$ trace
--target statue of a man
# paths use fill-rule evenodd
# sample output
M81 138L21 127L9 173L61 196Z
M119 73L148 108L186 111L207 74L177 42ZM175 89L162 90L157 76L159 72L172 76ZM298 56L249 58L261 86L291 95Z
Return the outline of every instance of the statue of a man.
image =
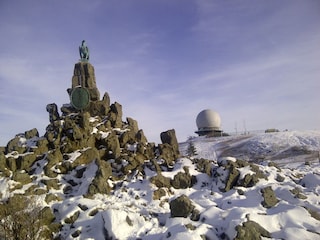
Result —
M84 60L84 61L88 61L89 59L89 50L86 44L85 40L83 40L81 46L79 46L79 50L81 61Z

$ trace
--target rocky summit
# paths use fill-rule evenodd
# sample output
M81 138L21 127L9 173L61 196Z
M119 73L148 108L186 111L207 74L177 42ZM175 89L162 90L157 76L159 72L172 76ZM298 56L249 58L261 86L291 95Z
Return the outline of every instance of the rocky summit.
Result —
M137 121L129 117L124 120L121 103L110 103L109 93L104 93L102 100L96 84L94 68L88 61L75 64L71 87L67 92L71 96L75 89L84 88L90 100L82 109L75 108L72 103L64 104L60 109L54 102L45 106L50 118L45 133L42 137L36 128L18 134L4 147L0 147L0 239L147 239L316 239L320 239L320 166L319 161L320 133L316 132L308 134L292 133L269 133L259 136L248 136L212 138L198 137L179 144L173 128L160 133L161 144L150 143ZM286 167L289 160L296 165Z
M44 233L40 232L42 237L50 239L55 236L59 239L64 239L58 232L65 228L64 224L75 221L76 217L66 220L59 219L56 207L59 202L63 205L63 200L77 197L92 198L98 194L110 195L119 182L129 179L133 176L145 177L145 167L160 174L162 170L171 168L179 156L178 143L173 129L162 133L163 143L158 145L148 142L143 130L139 129L137 121L129 117L123 122L122 105L116 102L111 105L108 93L104 94L100 101L100 94L96 84L94 68L89 62L80 62L75 64L71 88L66 90L70 96L73 89L80 86L88 90L90 97L90 104L82 111L77 110L70 103L62 105L60 114L55 103L47 104L46 109L49 114L49 123L43 136L39 136L38 130L35 128L18 135L8 142L7 146L0 149L0 176L6 184L7 191L0 194L3 207L18 196L26 199L30 196L36 196L43 199L51 208L50 214L54 216L49 223L44 221L46 225ZM93 176L88 177L90 172L94 172ZM0 237L4 234L0 228Z

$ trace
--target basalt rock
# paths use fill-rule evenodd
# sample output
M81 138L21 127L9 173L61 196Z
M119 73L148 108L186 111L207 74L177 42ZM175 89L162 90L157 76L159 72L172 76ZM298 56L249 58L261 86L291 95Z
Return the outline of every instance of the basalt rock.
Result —
M88 148L82 151L81 150L81 155L75 159L72 163L72 168L74 168L81 165L86 165L98 159L99 159L99 153L97 149L95 148Z
M161 159L165 160L166 165L168 168L172 168L174 164L174 163L178 157L175 152L174 147L170 145L167 143L163 144L159 144L158 147L160 155L159 158L163 158Z
M62 199L62 198L54 194L50 193L46 195L45 199L46 203L49 203L53 201L61 201Z
M125 131L127 132L122 133L119 139L119 141L120 147L124 148L126 145L127 144L132 144L136 142L135 135L135 133L131 130L129 131Z
M229 173L225 187L224 191L228 191L233 188L236 184L240 176L240 172L237 169L237 168L232 165L229 169Z
M112 132L105 140L105 145L107 149L108 153L107 154L107 159L111 159L111 158L115 159L119 157L121 153L120 145L119 140L115 132Z
M0 152L0 171L4 171L7 167L5 154L2 152Z
M44 171L47 176L53 178L57 176L58 174L52 170L53 167L63 160L63 157L61 151L59 149L55 149L48 153L46 158L48 162L47 163L44 167Z
M212 162L211 160L203 159L193 159L193 162L196 163L197 170L201 172L205 173L209 176L212 176Z
M48 190L53 189L58 190L60 189L60 185L62 184L60 184L58 179L44 179L40 181L42 182L41 183L45 184L46 185Z
M110 109L110 98L108 94L109 93L105 93L102 100L95 101L91 101L87 110L88 110L91 116L107 116Z
M39 137L39 133L37 129L35 128L32 129L27 131L25 131L25 137L26 139L30 139L35 137Z
M150 179L150 182L155 185L159 188L164 188L162 187L169 188L171 187L171 179L167 177L165 177L160 173L158 173L158 174Z
M155 143L146 143L148 144L143 147L145 147L144 154L146 155L147 159L154 159L156 154L155 153L156 150Z
M55 121L60 119L60 118L57 105L54 103L50 104L47 104L46 109L49 114L49 118L51 124L52 123Z
M89 133L91 129L90 128L90 114L87 112L83 112L78 115L78 121L77 121L81 129L82 128L86 134L90 134Z
M250 170L255 173L246 174L243 179L239 180L238 182L238 186L248 187L252 187L253 186L260 181L258 180L263 178L267 180L267 176L260 170L259 166L250 163L249 166L250 166Z
M121 128L122 126L122 105L116 102L110 106L110 113L109 119L113 128Z
M235 240L239 240L258 239L262 239L262 237L271 238L271 234L265 229L257 223L253 221L247 221L242 224L242 226L240 225L236 227L237 234Z
M6 151L6 147L4 146L0 146L0 153L5 153Z
M18 159L16 161L17 165L17 169L20 170L24 170L29 171L31 167L36 160L37 158L36 154L31 153L27 153L27 154L20 155Z
M18 170L17 169L17 165L16 158L11 157L7 157L9 158L6 158L6 165L8 166L9 170L14 171Z
M167 143L168 144L173 147L174 155L177 159L178 158L180 154L179 149L179 145L176 136L175 131L176 130L172 129L161 133L160 136L162 143L165 144Z
M261 191L263 198L262 205L266 208L270 208L276 205L279 201L276 197L276 196L271 186L268 186L268 187L261 189Z
M43 136L47 139L48 143L48 148L53 149L57 147L60 143L61 138L63 129L60 121L54 121L47 126L45 135Z
M96 85L95 73L94 68L89 62L80 62L75 64L74 69L74 73L72 79L72 88L74 88L80 86L84 87L84 88L88 89L88 90L90 94L90 100L92 101L96 101L100 99L100 94L98 89Z
M148 140L147 142L147 138L146 138L142 129L138 130L138 131L136 135L136 138L137 142L147 144Z
M225 187L224 191L228 191L234 187L235 186L251 187L255 185L261 178L267 179L266 175L263 173L257 165L246 162L248 161L240 160L239 159L235 161L228 160L225 162L220 162L219 164L229 170L229 173L227 178ZM244 167L248 167L249 165L250 169L253 173L247 174L241 179L239 179L240 177L240 173L239 169Z
M46 138L42 137L37 140L36 145L35 147L32 147L31 151L36 155L41 155L46 153L47 151L48 153L49 147L48 149L49 144L48 140Z
M112 175L112 169L110 164L102 160L97 160L96 163L98 165L98 169L95 177L92 182L89 186L88 191L86 196L88 197L92 197L94 195L98 193L107 194L109 194L111 190L111 188L107 182L107 181Z
M13 180L17 182L19 182L24 185L32 182L32 180L30 176L26 173L24 172L16 171L13 173L12 180Z
M22 146L22 144L20 140L20 136L17 135L17 136L9 141L6 147L6 153L9 153L13 151L17 151L20 154L24 153L26 151L26 147Z
M125 118L127 119L128 127L130 130L134 132L135 135L138 131L139 130L137 121L129 117Z
M73 215L65 219L64 222L67 224L73 224L78 218L80 214L80 211L76 211Z
M170 202L170 207L171 217L184 217L184 218L188 217L192 213L195 208L191 201L186 195L181 195L183 196L180 196Z
M163 197L166 196L166 192L164 188L160 188L156 190L153 192L153 200L160 200L162 196Z
M183 173L184 172L180 172L176 174L171 182L171 184L174 188L179 189L185 189L193 186L196 182L196 178L195 176L191 176L187 167L184 168L185 172Z

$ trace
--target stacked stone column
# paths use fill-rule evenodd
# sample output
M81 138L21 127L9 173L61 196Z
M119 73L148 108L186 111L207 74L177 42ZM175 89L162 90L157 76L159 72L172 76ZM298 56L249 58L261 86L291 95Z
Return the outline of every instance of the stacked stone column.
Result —
M72 89L78 86L81 86L85 88L89 91L90 95L90 100L92 101L96 101L100 100L100 93L96 85L96 82L94 68L89 62L80 62L75 64L74 69L74 73L72 79Z

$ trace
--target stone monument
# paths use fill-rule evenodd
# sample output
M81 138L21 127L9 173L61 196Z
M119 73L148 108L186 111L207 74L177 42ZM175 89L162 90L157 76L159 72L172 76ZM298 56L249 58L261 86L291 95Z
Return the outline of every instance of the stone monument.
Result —
M89 50L86 44L85 45L85 40L83 40L81 46L79 46L80 59L78 63L75 64L73 73L71 89L67 90L70 96L72 92L75 88L80 87L87 89L89 93L91 101L95 101L100 100L100 93L96 85L96 82L94 68L89 62Z
M79 61L81 62L76 63L74 67L74 71L72 79L72 89L77 87L80 86L87 89L89 92L91 101L96 101L100 99L100 93L96 85L96 82L94 68L89 62L85 62Z
M84 39L79 47L80 60L75 64L72 79L71 88L66 89L70 97L71 106L66 106L61 109L66 115L71 112L82 111L82 110L90 112L90 114L95 114L101 111L105 113L108 110L110 101L107 93L104 95L102 100L100 100L100 93L98 89L96 84L95 71L93 66L89 62L89 50L86 43Z

